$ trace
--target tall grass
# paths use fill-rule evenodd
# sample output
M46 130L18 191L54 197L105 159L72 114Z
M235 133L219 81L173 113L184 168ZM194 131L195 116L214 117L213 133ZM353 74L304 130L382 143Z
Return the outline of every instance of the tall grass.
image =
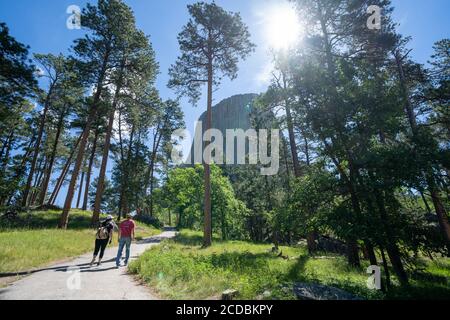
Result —
M366 281L368 276L365 272L367 265L360 269L350 268L343 256L331 255L310 257L305 247L280 247L284 259L272 253L270 245L236 241L222 241L215 239L213 247L201 249L202 235L197 232L183 230L175 240L170 240L157 247L150 249L130 265L130 270L138 275L151 286L155 288L163 298L174 299L207 299L217 297L227 289L235 289L239 291L239 299L294 299L292 288L295 282L319 283L338 287L365 299L403 298L422 297L418 294L419 288L432 288L427 291L428 298L439 297L450 297L450 288L442 289L441 285L430 281L412 281L411 290L393 290L388 297L380 292L367 289ZM441 273L443 266L435 266Z
M0 272L9 272L26 270L43 265L49 262L79 255L85 253L91 249L93 243L91 230L56 230L42 229L40 230L18 230L14 231L0 232Z

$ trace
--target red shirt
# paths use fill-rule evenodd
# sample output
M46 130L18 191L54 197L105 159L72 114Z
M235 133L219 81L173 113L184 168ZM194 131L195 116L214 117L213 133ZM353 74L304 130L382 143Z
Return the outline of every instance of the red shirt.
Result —
M131 237L133 230L134 232L135 225L134 221L130 220L124 220L120 225L120 233L121 237Z

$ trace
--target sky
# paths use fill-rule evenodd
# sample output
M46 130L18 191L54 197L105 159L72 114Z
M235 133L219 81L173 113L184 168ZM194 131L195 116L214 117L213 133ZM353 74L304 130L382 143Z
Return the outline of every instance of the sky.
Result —
M20 42L30 46L30 53L68 53L73 41L83 35L83 30L70 30L65 26L69 15L66 11L70 5L76 5L82 8L86 3L96 1L79 0L0 0L0 21L6 23L10 29L10 34ZM216 0L217 4L229 11L240 12L244 22L248 25L252 40L257 46L256 51L245 61L240 63L238 77L235 81L224 80L219 88L214 94L214 104L235 94L254 93L263 92L269 83L271 60L267 38L267 14L271 12L274 5L285 2L285 0ZM150 36L151 42L156 53L156 58L160 65L160 72L156 85L163 99L175 98L174 92L166 87L168 80L167 71L179 55L177 35L189 18L186 5L196 1L178 0L125 0L135 13L137 26ZM432 44L443 38L450 37L449 0L391 0L395 8L394 19L399 25L398 31L404 35L413 37L409 47L413 49L411 55L417 62L426 63L432 53ZM194 132L194 123L206 109L206 99L202 98L197 107L191 106L186 100L182 100L182 108L185 114L185 120L188 131ZM60 204L64 201L61 197L56 201Z

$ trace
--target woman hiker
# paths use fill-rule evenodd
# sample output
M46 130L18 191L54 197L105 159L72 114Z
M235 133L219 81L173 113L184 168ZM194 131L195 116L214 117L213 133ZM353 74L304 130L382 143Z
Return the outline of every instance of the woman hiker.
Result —
M92 260L90 266L94 264L98 254L100 251L99 259L97 263L97 267L101 265L101 261L103 257L106 246L107 247L108 243L111 244L112 240L113 233L114 227L113 217L110 215L108 215L105 221L103 221L98 229L96 234L95 247Z

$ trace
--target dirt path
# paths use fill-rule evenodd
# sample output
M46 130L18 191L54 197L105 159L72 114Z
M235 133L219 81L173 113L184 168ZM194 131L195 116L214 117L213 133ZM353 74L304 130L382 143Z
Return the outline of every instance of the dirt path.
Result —
M149 289L135 281L132 276L128 275L126 267L115 268L115 257L117 253L117 248L108 248L105 252L102 265L89 268L89 263L92 257L91 253L81 256L70 262L53 266L44 271L35 273L20 280L0 290L0 300L153 300L157 299ZM174 237L176 232L172 229L166 229L162 234L131 244L131 259L135 259L148 248L159 244L162 239Z

